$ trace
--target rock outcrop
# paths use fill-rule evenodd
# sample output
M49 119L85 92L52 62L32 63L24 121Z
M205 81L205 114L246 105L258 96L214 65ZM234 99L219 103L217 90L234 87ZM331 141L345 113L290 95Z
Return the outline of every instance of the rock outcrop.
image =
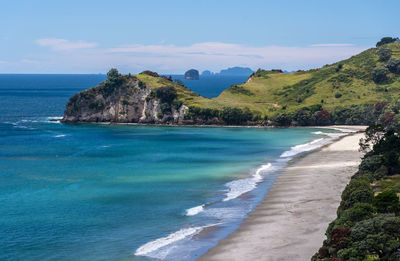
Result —
M194 69L189 69L191 70L186 71L184 75L184 78L187 80L199 80L199 71Z
M71 97L67 104L62 122L100 122L123 123L141 123L164 124L179 124L184 120L184 116L189 108L177 100L176 93L173 86L165 87L160 88L169 88L166 98L162 96L164 92L158 91L159 88L151 88L134 76L118 76L114 82L106 81L102 83L98 86L78 93Z

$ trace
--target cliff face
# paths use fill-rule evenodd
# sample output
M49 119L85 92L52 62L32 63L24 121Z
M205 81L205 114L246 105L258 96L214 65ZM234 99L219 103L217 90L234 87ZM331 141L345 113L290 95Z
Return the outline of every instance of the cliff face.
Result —
M112 84L105 82L96 87L78 93L71 97L67 104L62 122L104 122L127 123L146 123L179 124L183 121L185 113L188 111L188 107L176 101L175 97L167 101L161 97L157 97L157 90L148 87L134 76L120 76L117 83Z

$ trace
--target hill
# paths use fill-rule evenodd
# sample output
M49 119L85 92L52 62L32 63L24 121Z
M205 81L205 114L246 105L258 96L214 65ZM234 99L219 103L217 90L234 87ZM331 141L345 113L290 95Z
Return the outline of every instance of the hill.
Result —
M175 83L167 78L158 76L158 74L145 72L139 75L130 77L143 83L148 90L141 99L148 96L152 88L154 93L158 87L171 86L176 90L177 97L174 101L186 106L184 120L180 120L179 124L250 124L263 125L267 124L280 125L314 125L337 124L370 124L380 121L397 121L399 109L398 100L400 92L400 43L391 43L369 49L348 59L313 70L284 73L280 70L259 70L251 75L246 83L232 86L216 98L208 99L200 96L187 89L180 83ZM157 114L161 117L163 112L159 106L163 103L155 96ZM119 76L125 84L129 76ZM115 92L119 89L123 84L113 86ZM162 123L178 123L175 121L164 121ZM102 88L103 83L94 89Z

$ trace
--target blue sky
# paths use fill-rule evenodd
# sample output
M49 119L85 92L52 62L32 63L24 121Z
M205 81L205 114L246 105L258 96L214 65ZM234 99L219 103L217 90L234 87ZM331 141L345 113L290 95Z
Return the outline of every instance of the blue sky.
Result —
M2 1L0 12L0 73L104 73L111 67L117 67L120 71L136 73L148 69L164 73L181 73L189 68L208 69L215 71L232 66L247 66L253 69L262 68L280 68L289 70L313 68L348 57L373 46L382 36L400 36L400 0L334 0L238 1L232 0L170 1L118 1L84 0L52 1L15 1Z

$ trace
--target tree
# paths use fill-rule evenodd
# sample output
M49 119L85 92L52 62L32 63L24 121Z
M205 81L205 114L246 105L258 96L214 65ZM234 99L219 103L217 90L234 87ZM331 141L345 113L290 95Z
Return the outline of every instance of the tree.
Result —
M376 47L378 47L386 44L395 42L395 41L399 40L399 38L387 37L383 37L380 41L376 43Z
M392 50L387 48L380 48L379 50L378 48L377 54L379 57L379 61L385 62L389 60L390 59L392 54Z
M360 139L359 146L360 144L360 151L365 153L370 151L375 145L379 143L384 136L385 132L384 126L380 125L370 125L365 131L365 138Z
M380 83L384 83L388 78L387 77L387 73L388 75L389 71L386 67L382 66L377 66L379 67L374 68L372 72L372 78L374 82L380 84Z
M119 79L121 75L116 68L113 68L109 70L107 74L107 78L106 83L112 86L116 85L119 81Z
M316 121L317 125L326 125L330 124L331 120L331 116L329 112L326 110L321 110L316 113Z
M390 72L395 73L400 73L400 59L392 58L390 58L387 64L387 67Z

